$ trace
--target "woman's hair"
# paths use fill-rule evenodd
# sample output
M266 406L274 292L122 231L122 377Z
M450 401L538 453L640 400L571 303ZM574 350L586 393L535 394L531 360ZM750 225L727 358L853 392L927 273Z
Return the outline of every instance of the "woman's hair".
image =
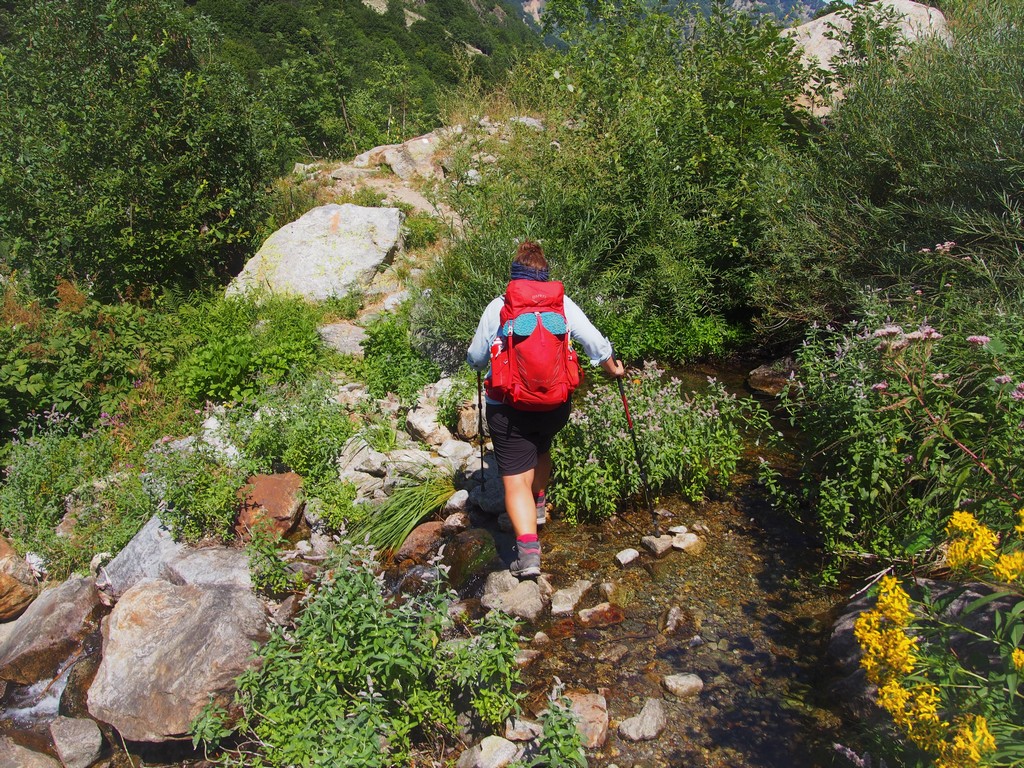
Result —
M548 263L540 244L531 240L525 240L519 244L514 262L534 270L548 270Z

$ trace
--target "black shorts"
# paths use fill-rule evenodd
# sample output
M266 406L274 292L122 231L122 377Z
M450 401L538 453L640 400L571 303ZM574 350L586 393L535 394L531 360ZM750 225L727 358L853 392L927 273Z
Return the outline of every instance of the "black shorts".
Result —
M554 435L567 424L571 408L571 400L553 410L538 412L521 411L507 405L486 404L486 417L501 477L520 474L537 467L538 454L549 452Z

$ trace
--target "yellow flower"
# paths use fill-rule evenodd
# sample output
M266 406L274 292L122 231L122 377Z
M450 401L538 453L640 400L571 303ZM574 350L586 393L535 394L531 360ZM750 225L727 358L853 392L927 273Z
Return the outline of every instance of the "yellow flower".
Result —
M938 706L940 702L938 690L935 686L926 686L919 689L915 694L908 708L906 730L909 736L918 746L927 751L936 752L942 743L946 731L949 727L949 723L941 719L938 714Z
M951 536L955 533L964 534L953 538L948 547L947 554L947 561L950 567L955 569L985 562L993 558L998 544L998 537L992 530L976 521L968 512L955 512L947 528Z
M1017 514L1020 521L1018 525L1015 526L1015 531L1024 538L1024 508L1018 510Z
M980 526L976 519L971 513L963 511L955 511L947 525L947 535L951 536L955 533L963 533L967 534L971 533Z
M907 721L906 708L911 696L910 692L902 686L898 680L892 679L878 689L878 704L890 713L898 726L905 727Z
M1024 649L1016 648L1012 652L1011 657L1013 664L1018 672L1024 672Z
M900 586L895 577L887 576L882 579L876 607L883 617L898 626L906 626L912 617L912 613L909 609L909 596Z
M945 742L939 746L941 759L935 765L951 768L957 768L980 765L983 755L996 749L995 740L988 728L986 719L980 715L973 718L966 718L960 722L951 742Z
M1001 581L1009 583L1020 579L1024 571L1024 551L1020 551L1012 553L1001 554L992 568L992 572L995 577Z

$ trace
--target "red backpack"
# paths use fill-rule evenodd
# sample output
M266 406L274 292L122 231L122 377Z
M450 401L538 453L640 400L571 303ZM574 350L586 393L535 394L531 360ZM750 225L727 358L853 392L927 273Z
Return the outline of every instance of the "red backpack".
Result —
M512 280L508 286L500 315L501 327L491 350L491 372L486 383L487 394L492 399L526 411L543 411L552 410L565 403L583 378L577 356L571 345L564 309L564 285L557 281Z

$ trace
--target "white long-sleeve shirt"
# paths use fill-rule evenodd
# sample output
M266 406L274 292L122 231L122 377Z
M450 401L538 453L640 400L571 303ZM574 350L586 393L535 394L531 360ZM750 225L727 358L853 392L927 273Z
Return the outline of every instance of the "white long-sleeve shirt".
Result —
M564 297L564 311L572 340L579 342L592 364L598 365L612 356L612 348L610 341L601 334L578 306L570 298ZM498 335L501 326L500 315L504 302L504 297L497 297L489 303L480 319L477 329L467 353L467 362L474 370L483 371L489 367L491 345Z

